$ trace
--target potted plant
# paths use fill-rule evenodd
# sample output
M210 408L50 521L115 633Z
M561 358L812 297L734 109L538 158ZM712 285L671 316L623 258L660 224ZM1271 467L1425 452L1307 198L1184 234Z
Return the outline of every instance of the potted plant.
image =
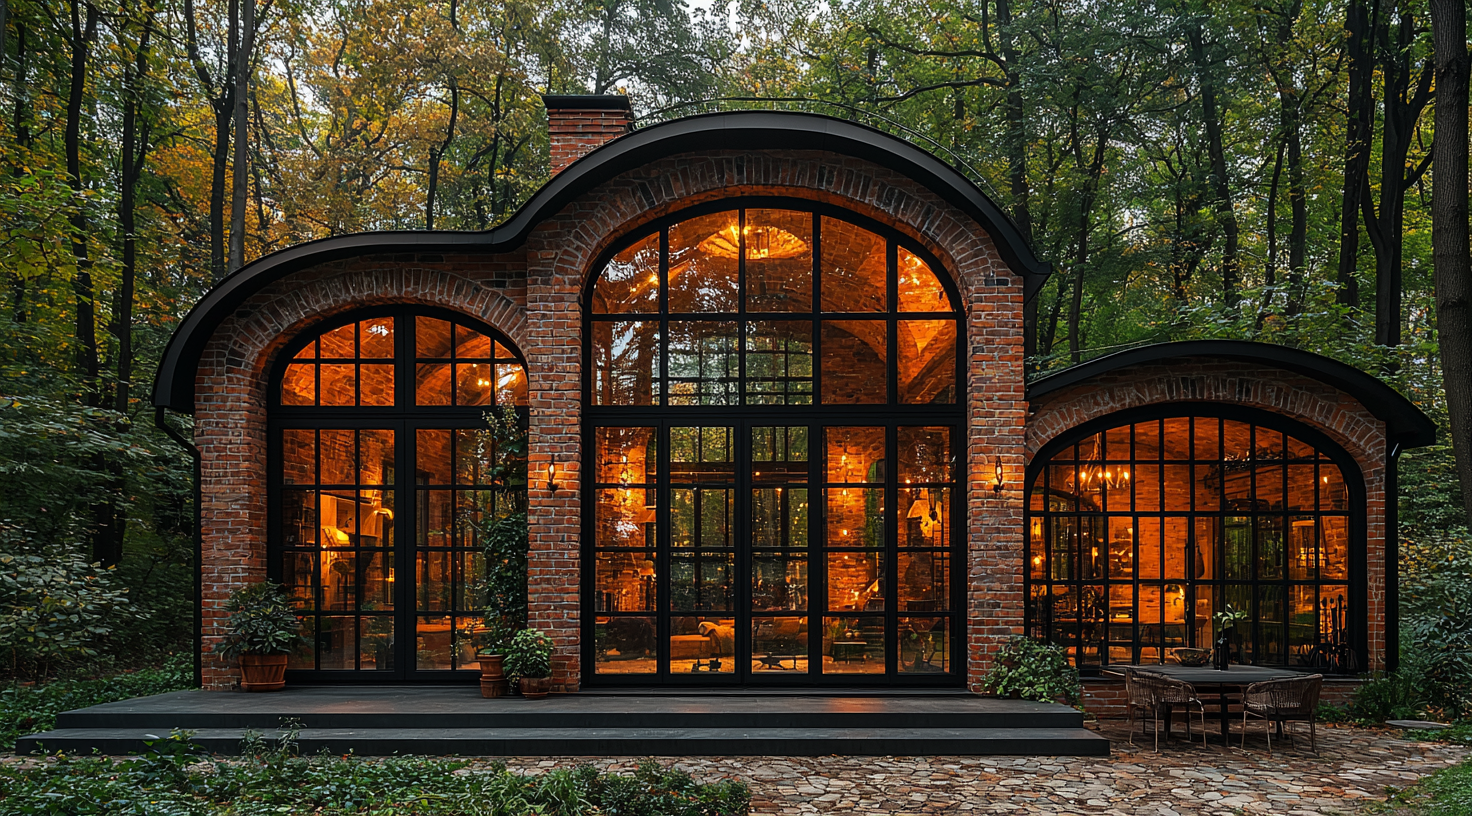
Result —
M241 671L241 689L248 692L269 692L285 688L284 674L289 654L301 639L300 622L290 605L288 596L281 585L267 581L242 587L231 594L225 605L228 615L227 632L221 652L225 657L238 659Z
M1034 641L1024 636L1014 636L1006 642L994 656L989 669L982 682L982 692L1008 698L1061 703L1076 706L1081 702L1082 688L1078 672L1069 661L1066 651L1061 647Z
M1236 610L1229 603L1225 609L1215 614L1214 619L1218 629L1218 639L1216 643L1215 669L1226 671L1229 667L1235 632L1235 624L1240 621L1248 620L1249 616L1246 610Z
M524 697L532 699L544 698L549 692L551 683L551 659L554 643L546 634L534 629L524 629L513 637L508 646L504 664L507 672Z

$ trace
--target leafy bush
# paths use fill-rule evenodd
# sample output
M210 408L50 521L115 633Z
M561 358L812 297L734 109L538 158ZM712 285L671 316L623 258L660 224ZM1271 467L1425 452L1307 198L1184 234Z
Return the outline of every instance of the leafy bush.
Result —
M1415 659L1426 706L1444 719L1457 720L1472 716L1472 537L1465 528L1454 528L1401 541L1401 624L1403 655Z
M288 595L280 585L267 581L244 586L231 594L224 607L230 616L227 626L228 630L220 653L234 659L242 654L275 655L290 653L301 639L299 621L290 605Z
M35 545L31 532L10 522L0 522L0 644L8 653L11 676L19 676L25 666L32 667L37 677L45 678L59 661L97 655L96 643L110 634L118 618L127 615L126 589L116 587L112 573L78 555L82 546Z
M1382 812L1412 816L1464 816L1472 811L1472 759L1459 765L1444 769L1393 795Z
M150 742L148 751L138 758L58 758L24 766L14 762L0 766L0 789L7 790L4 812L31 814L128 814L212 816L259 813L411 814L470 816L602 816L741 816L749 811L748 788L734 779L702 784L685 773L647 760L631 775L601 772L590 766L556 770L533 776L511 772L499 763L480 769L461 759L410 757L367 759L352 757L297 758L289 732L274 747L258 740L246 745L247 757L236 761L204 757L184 731Z
M509 678L515 680L523 677L536 678L550 677L551 673L551 658L554 644L550 637L537 629L524 629L513 637L509 645L505 662L505 670Z
M1367 724L1379 723L1392 719L1418 719L1426 716L1427 700L1425 690L1421 684L1417 667L1404 664L1396 673L1378 673L1369 677L1353 694L1348 709L1349 718L1356 722Z
M982 686L985 692L1031 700L1051 702L1061 698L1071 705L1079 705L1082 691L1078 672L1069 662L1067 655L1062 647L1039 643L1022 636L1013 636L993 658L992 665L983 679Z
M160 667L93 679L74 679L60 680L40 685L14 685L0 690L0 749L11 750L18 736L53 729L57 713L109 702L185 689L193 686L193 663L191 654L175 654Z

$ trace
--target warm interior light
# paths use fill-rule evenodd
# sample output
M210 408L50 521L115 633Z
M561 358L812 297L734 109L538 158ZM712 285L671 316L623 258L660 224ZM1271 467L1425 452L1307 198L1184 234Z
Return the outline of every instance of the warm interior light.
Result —
M808 251L807 243L795 235L778 227L766 225L748 225L744 232L733 222L704 239L698 246L699 251L720 257L736 259L740 252L740 235L745 234L747 258L751 260L794 258Z

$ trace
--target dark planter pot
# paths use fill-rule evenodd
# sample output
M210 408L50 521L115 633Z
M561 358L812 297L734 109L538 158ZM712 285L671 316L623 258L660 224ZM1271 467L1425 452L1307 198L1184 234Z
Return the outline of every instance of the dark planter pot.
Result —
M289 655L266 655L242 654L239 659L241 674L241 690L248 692L269 692L282 690L285 686L284 675Z
M504 673L504 654L478 654L477 658L482 672L480 682L482 697L489 698L507 696L509 692L509 684Z
M551 677L534 678L524 677L517 681L521 695L529 699L538 699L546 697L550 691L551 685Z

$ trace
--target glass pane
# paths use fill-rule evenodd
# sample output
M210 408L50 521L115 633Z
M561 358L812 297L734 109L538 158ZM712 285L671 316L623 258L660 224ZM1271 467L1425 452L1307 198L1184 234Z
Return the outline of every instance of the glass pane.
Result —
M464 326L456 325L454 330L456 346L455 353L456 358L489 359L492 355L492 346L490 338L485 335Z
M881 404L887 402L887 323L875 320L848 320L844 321L822 321L822 402L830 404Z
M359 349L361 357L369 359L391 359L395 357L394 329L394 319L385 317L369 319L358 323L359 337Z
M657 588L654 551L639 550L626 552L598 552L596 558L594 581L594 606L596 612L652 612L656 610Z
M313 484L316 480L316 444L315 431L309 429L303 430L286 429L282 431L282 479L284 484Z
M671 321L669 325L668 364L670 405L732 405L737 403L737 383L739 364L737 352L738 324L731 322L693 321Z
M310 611L316 608L315 578L317 571L315 552L288 551L283 553L282 562L281 584L286 591L293 609L300 612Z
M1288 660L1291 665L1300 665L1313 666L1321 664L1314 652L1318 639L1318 618L1316 604L1316 588L1312 586L1289 586Z
M289 656L287 667L291 669L316 669L316 662L315 655L317 642L316 627L316 618L308 616L299 619L301 624L299 632L302 638L295 645Z
M831 483L880 483L884 482L885 429L881 427L830 427L825 429L826 441L827 481Z
M287 370L282 379L281 390L281 404L286 405L314 405L316 396L316 366L310 363L302 364L294 364L287 365Z
M1322 511L1342 511L1348 509L1347 489L1340 470L1337 466L1327 463L1319 463L1320 483L1319 508Z
M877 551L848 551L844 552L830 552L827 557L827 606L828 611L883 612L885 607L884 566L884 553Z
M746 309L755 312L808 312L812 310L812 213L781 210L750 209L745 212Z
M416 608L420 611L445 611L451 609L453 584L452 554L449 550L421 550L416 553L417 572L416 595Z
M693 480L698 481L707 481L712 478L724 481L734 477L733 452L734 433L732 429L724 427L676 427L670 429L670 461L672 465L672 480L682 482Z
M394 607L394 579L393 554L392 550L363 550L358 553L357 565L359 588L358 609L362 611L391 611Z
M752 619L752 671L759 674L804 673L808 672L808 619L804 617L761 617Z
M887 304L887 264L885 254L885 241L874 233L844 221L823 217L821 225L822 233L822 310L826 312L884 312Z
M325 429L320 431L319 444L322 483L329 485L355 485L355 432L350 430L335 430Z
M356 668L356 618L344 616L321 617L317 634L319 659L318 668L326 670L352 670Z
M416 667L421 670L450 670L454 668L452 660L452 651L454 639L454 629L451 617L447 616L418 617L416 636Z
M697 615L674 616L670 620L670 672L675 673L705 673L730 674L736 670L735 651L735 620L731 618Z
M1258 586L1257 624L1257 640L1253 655L1254 662L1262 663L1283 664L1285 656L1284 629L1285 620L1284 597L1284 586Z
M1214 518L1198 518L1194 520L1195 530L1193 545L1193 554L1192 577L1200 579L1213 579L1217 577L1216 566L1219 549L1218 540L1219 520Z
M1320 555L1321 578L1328 580L1348 580L1349 537L1348 518L1341 516L1325 516L1320 518L1321 532L1322 537Z
M599 547L617 547L640 548L654 545L656 508L654 504L656 491L652 488L634 487L630 488L600 489L596 491L597 499L595 529L595 545Z
M670 493L670 546L675 547L732 547L733 490L702 488L671 488Z
M759 552L752 555L751 598L752 611L770 612L783 611L806 611L808 598L808 565L807 554L802 552Z
M808 470L808 430L806 426L758 426L751 429L751 458L754 472L753 479L760 481L806 481Z
M492 401L492 366L487 362L477 364L458 364L454 365L456 386L455 393L455 401L457 405L468 406L490 405Z
M452 401L451 377L452 367L444 363L418 363L416 367L416 405L427 406L450 405Z
M499 405L511 405L523 407L528 404L528 389L527 378L524 367L518 363L497 363L496 368L496 381L495 402Z
M883 618L875 616L824 617L823 649L823 673L828 674L882 674L885 670L885 642Z
M323 364L320 369L321 382L320 405L327 406L351 406L355 404L356 390L356 373L355 366L351 364Z
M1288 551L1287 556L1288 560L1289 578L1293 580L1313 580L1318 577L1317 526L1313 517L1298 516L1291 519L1289 529Z
M451 430L419 429L416 433L416 482L420 484L447 485L452 483L451 468Z
M900 551L898 555L898 592L899 612L935 612L949 610L950 564L949 551Z
M595 432L596 462L596 478L599 483L624 485L635 484L651 484L656 480L658 459L656 451L657 429L648 427L600 427Z
M670 312L737 312L737 275L740 250L740 224L738 211L733 210L695 218L671 227L669 232L668 293Z
M435 358L446 359L451 356L451 324L447 321L421 316L416 318L416 356L420 358Z
M348 324L323 333L319 339L319 353L322 358L339 359L351 359L357 356L355 347L356 329L356 324Z
M1175 418L1166 418L1163 423L1162 445L1164 458L1168 460L1190 460L1192 453L1190 434L1190 419L1181 417Z
M727 552L678 552L672 554L670 560L670 609L682 611L731 611L734 592L733 578L734 554Z
M900 402L908 404L953 404L956 400L956 324L954 320L900 320L897 325L898 382Z
M1162 577L1169 580L1181 580L1191 576L1187 558L1190 529L1190 519L1181 517L1164 518L1163 531L1163 566Z
M898 622L899 658L898 671L903 674L937 674L951 671L950 656L949 619L930 617L899 617Z
M1226 570L1225 574L1228 579L1249 579L1253 578L1252 565L1252 531L1249 517L1227 517L1224 522L1224 538L1223 545Z
M745 350L746 403L754 405L807 405L812 403L812 324L808 321L753 321L748 323Z
M827 489L827 519L826 544L830 547L860 547L879 548L885 546L883 490L876 488L831 488Z
M603 322L591 323L593 363L593 392L595 405L658 405L661 393L659 322L653 321L635 321Z
M366 485L394 484L394 430L362 430L358 432L359 484Z
M1284 488L1285 468L1278 463L1271 464L1259 464L1254 468L1255 496L1258 510L1275 510L1280 511L1284 509Z
M1214 418L1194 417L1192 421L1193 431L1193 455L1196 460L1214 461L1220 458L1220 421Z
M416 544L421 547L450 547L454 525L453 506L453 491L445 490L420 490L418 494Z
M360 366L360 404L367 406L392 406L395 401L394 366L387 364L368 364Z
M768 548L807 547L808 509L808 490L801 487L770 487L753 489L752 496L751 546Z
M928 264L903 247L897 247L898 309L902 312L941 312L952 311L949 299L942 285Z
M1161 558L1161 534L1162 520L1154 517L1140 517L1135 520L1138 554L1136 573L1141 579L1157 580L1162 577L1163 564Z
M899 478L903 484L925 484L948 483L953 479L953 458L950 441L950 428L945 426L925 427L899 427L898 434Z
M1192 510L1192 486L1191 465L1164 465L1164 510L1174 512L1183 512ZM1120 469L1128 473L1127 466L1120 465Z
M595 314L638 313L650 313L658 311L659 275L659 234L655 233L641 240L615 255L609 262L595 284L591 308Z
M313 546L317 544L319 527L318 518L318 495L315 491L285 490L282 493L282 541L284 546Z
M656 659L657 641L655 619L651 617L601 617L596 619L594 632L595 654L595 671L600 674L653 674L657 669Z
M1276 516L1263 516L1257 518L1258 541L1257 568L1257 578L1277 580L1283 578L1284 572L1283 518Z
M1113 578L1132 578L1135 574L1134 533L1133 520L1129 517L1110 517L1108 521L1108 577Z
M293 356L293 359L297 359L306 360L315 359L317 355L317 341L314 339L306 345Z
M940 548L948 547L950 543L950 488L928 487L924 488L901 489L898 494L899 506L903 514L900 530L900 546Z

